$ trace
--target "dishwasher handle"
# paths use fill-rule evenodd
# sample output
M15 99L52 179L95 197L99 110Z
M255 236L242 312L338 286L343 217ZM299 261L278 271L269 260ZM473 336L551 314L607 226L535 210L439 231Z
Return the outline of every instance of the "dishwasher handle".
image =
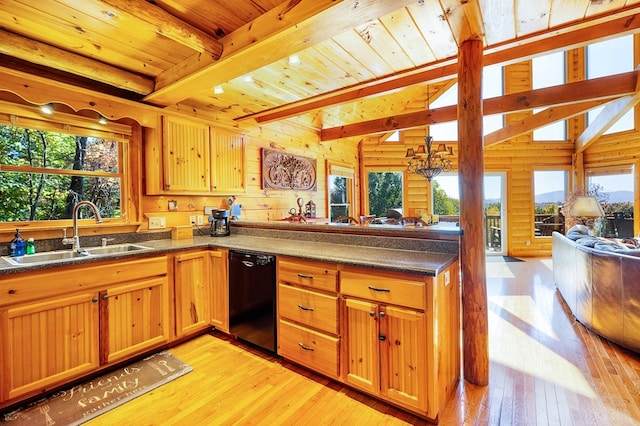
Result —
M242 264L245 266L250 268L256 265L254 263L249 261L244 260L243 259Z

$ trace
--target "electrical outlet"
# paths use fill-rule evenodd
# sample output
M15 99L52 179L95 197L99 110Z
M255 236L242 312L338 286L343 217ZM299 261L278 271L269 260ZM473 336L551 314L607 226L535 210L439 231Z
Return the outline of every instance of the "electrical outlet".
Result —
M194 215L190 215L189 220L189 222L190 226L191 224L195 224L196 222L196 216Z
M161 229L166 228L166 218L164 217L150 217L149 220L149 229Z
M204 221L204 219L203 215L198 215L197 218L197 225L203 225Z
M444 283L445 287L449 285L450 283L450 271L448 270L444 272Z

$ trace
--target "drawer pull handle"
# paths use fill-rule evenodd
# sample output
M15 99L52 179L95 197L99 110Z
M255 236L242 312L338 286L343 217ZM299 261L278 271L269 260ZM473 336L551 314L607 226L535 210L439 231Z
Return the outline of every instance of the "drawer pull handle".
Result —
M302 310L309 311L314 311L314 308L310 307L307 307L300 304L296 305Z
M301 278L312 279L314 278L313 275L304 274L300 273L296 274Z
M307 346L300 342L298 342L299 347L303 349L303 350L310 351L314 351L315 349L311 347Z
M380 292L388 292L388 294L391 290L387 288L381 288L370 286L368 286L369 289L373 291Z

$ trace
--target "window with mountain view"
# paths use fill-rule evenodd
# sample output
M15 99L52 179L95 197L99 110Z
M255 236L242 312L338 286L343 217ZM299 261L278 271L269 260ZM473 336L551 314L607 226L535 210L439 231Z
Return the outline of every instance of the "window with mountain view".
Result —
M623 238L634 237L634 169L631 165L587 170L587 182L590 194L598 198L605 214L601 228L603 236Z
M568 177L568 172L565 170L545 170L543 171L534 171L534 221L535 237L542 237L551 236L553 231L564 233L564 216L562 213L562 207L567 197Z

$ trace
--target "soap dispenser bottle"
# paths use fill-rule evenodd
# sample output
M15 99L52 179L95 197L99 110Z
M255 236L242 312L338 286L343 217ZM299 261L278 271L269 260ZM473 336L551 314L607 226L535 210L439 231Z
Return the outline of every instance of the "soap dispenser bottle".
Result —
M25 255L26 249L26 242L22 237L18 229L16 229L16 233L13 239L11 240L10 245L9 256L16 257Z

